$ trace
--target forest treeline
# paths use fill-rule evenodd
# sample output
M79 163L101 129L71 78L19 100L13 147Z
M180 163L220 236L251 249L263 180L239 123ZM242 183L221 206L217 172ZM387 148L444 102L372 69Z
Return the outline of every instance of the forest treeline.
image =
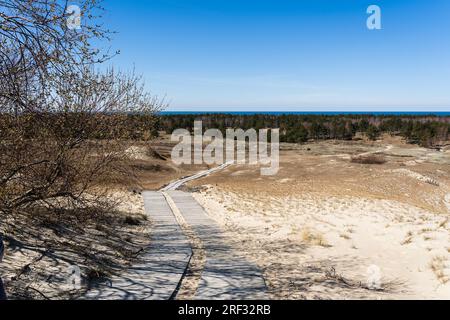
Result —
M433 115L371 115L367 114L359 115L354 114L332 115L310 115L282 114L278 115L268 114L184 114L160 114L158 121L158 129L171 134L175 129L183 128L192 131L195 120L203 120L203 131L212 128L220 129L224 135L227 128L241 128L245 130L252 128L257 130L267 128L280 128L280 142L299 143L306 142L311 139L320 140L334 139L345 140L351 140L359 133L366 135L370 140L377 140L383 132L404 137L410 143L418 144L425 147L432 147L449 140L450 124L450 117L441 117Z
M36 135L35 128L42 128L39 124L46 123L47 130L53 129L58 132L59 137L93 139L107 140L114 139L147 141L157 136L160 130L170 134L177 129L186 129L192 132L195 120L201 120L204 131L212 128L219 129L225 136L227 128L256 129L280 129L280 142L297 143L303 143L312 140L353 140L357 134L362 134L371 140L375 140L385 133L404 137L408 142L426 147L434 147L450 139L450 117L411 115L347 115L301 115L289 114L281 115L259 114L246 115L228 114L144 114L134 113L97 114L74 113L61 115L55 114L25 114L20 115L24 137L31 138ZM0 134L4 135L3 129L17 125L17 118L7 114L0 114ZM84 124L81 131L78 125L80 121Z

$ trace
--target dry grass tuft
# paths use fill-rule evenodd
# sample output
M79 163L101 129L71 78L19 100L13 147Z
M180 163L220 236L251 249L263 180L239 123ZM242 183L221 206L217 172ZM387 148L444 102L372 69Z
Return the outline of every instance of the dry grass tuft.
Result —
M449 218L446 218L444 221L439 224L438 228L445 228L447 225L449 221Z
M410 231L409 231L406 236L404 240L401 243L401 245L404 245L411 244L413 239L413 233Z
M342 233L341 235L340 233L340 237L344 239L349 240L352 238L347 234Z
M322 234L318 232L313 231L309 229L304 229L302 232L301 237L303 241L304 242L311 245L315 245L325 247L331 247L331 245L330 245Z
M445 274L446 263L447 259L445 257L439 256L435 256L430 263L430 267L432 271L433 271L437 278L442 284L446 284L450 281L450 277L449 276Z
M427 178L425 182L431 185L438 187L440 186L439 181L438 183L435 179L431 178Z

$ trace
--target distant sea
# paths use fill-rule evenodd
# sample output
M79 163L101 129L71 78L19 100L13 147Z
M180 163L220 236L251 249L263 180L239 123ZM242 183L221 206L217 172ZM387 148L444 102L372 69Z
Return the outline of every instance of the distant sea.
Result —
M213 114L219 114L242 115L254 115L258 114L271 115L388 115L393 115L397 116L401 115L422 116L429 116L450 117L450 112L405 112L406 111L398 112L359 112L355 111L349 112L295 112L289 111L285 112L281 111L280 112L264 111L239 112L229 111L231 112L223 111L167 111L159 113L162 115L190 115Z

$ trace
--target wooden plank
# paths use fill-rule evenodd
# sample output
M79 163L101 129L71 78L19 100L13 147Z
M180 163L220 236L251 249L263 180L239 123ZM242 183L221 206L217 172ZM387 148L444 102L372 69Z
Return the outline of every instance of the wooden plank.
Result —
M152 227L150 243L141 257L140 262L125 270L118 276L112 277L110 283L100 284L88 291L85 299L102 300L167 300L172 298L189 263L192 251L188 240L182 231L163 195L158 192L144 192L143 196L146 212L153 223Z
M196 299L204 300L237 299L253 300L258 299L269 299L263 276L259 268L254 264L249 262L243 257L236 254L235 250L225 243L223 233L215 221L208 217L204 210L192 196L191 194L179 191L168 191L167 193L173 201L183 216L187 224L189 224L203 242L203 246L206 252L206 263L196 295Z

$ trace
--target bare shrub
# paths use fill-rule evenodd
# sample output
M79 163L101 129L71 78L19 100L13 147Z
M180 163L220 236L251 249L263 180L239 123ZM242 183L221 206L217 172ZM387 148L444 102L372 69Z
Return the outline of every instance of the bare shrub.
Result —
M101 29L95 21L95 15L100 9L96 0L82 0L79 4L86 19L81 31L68 30L66 26L67 12L67 2L62 0L36 1L24 1L9 0L0 2L0 106L0 213L10 213L35 204L42 204L53 207L84 207L101 196L97 187L103 177L130 175L125 148L128 139L150 139L154 129L153 116L165 103L144 91L144 84L140 76L110 70L102 72L96 70L96 64L110 57L91 46L91 39L106 39L108 32ZM85 196L89 189L89 197Z
M109 54L102 53L90 44L92 39L104 39L108 37L109 32L100 27L97 21L102 11L98 0L79 0L78 4L84 16L82 28L76 31L67 29L67 20L70 15L68 8L69 3L64 0L37 0L33 1L1 0L0 6L0 104L2 113L6 110L16 114L26 111L32 111L47 110L47 106L43 103L54 89L51 82L66 74L68 70L77 70L86 66L109 59Z
M78 0L84 17L82 29L78 31L67 30L66 24L68 3L64 0L38 0L34 1L0 0L0 235L5 234L8 244L43 250L42 259L71 261L78 259L77 264L88 270L87 279L103 278L135 257L143 249L135 243L139 234L129 233L134 225L144 230L145 220L138 217L122 218L115 208L116 202L106 197L105 181L131 181L134 175L126 152L131 140L149 141L155 133L155 113L165 106L163 101L146 92L141 78L133 73L117 72L113 70L99 71L97 65L112 56L93 47L92 42L107 38L108 32L103 30L95 20L100 8L97 0ZM16 297L32 297L38 293L45 298L45 294L29 286L34 280L26 274L21 274L10 285L7 292ZM123 238L133 236L133 243ZM47 274L44 269L39 275ZM69 252L76 254L64 256Z
M58 94L53 101L58 105L52 105L56 112L21 114L17 116L4 115L1 122L2 134L0 161L0 204L2 210L10 211L38 201L53 205L61 199L75 206L80 201L87 201L82 196L90 188L94 187L105 176L114 176L129 175L126 150L127 142L118 136L121 131L127 131L126 122L123 120L132 109L144 114L151 114L159 108L158 102L145 95L139 86L139 78L117 74L111 71L106 74L97 74L86 71L83 84L76 86L78 79L71 78L59 84L65 89L72 86L72 90L64 91L54 91ZM112 129L119 133L111 133ZM106 137L101 140L97 137Z

